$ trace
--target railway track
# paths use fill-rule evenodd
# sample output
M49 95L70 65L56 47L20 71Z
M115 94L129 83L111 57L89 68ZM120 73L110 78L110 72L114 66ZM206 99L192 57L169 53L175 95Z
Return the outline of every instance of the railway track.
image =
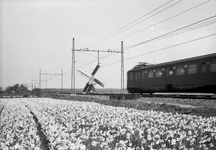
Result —
M189 99L207 99L216 100L216 95L214 94L205 94L189 93L156 93L154 94L143 94L142 97L157 97L161 98L159 97L164 98L174 98Z

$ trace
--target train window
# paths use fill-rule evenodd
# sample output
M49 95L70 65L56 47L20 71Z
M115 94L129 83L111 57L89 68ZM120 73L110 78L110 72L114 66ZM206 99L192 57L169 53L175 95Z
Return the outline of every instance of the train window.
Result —
M138 72L135 73L135 78L136 80L140 79L140 73Z
M167 76L172 76L173 75L173 71L172 68L167 68Z
M153 78L154 76L154 72L152 70L148 72L148 76L149 78Z
M157 69L156 73L156 77L161 77L162 75L162 70L161 69Z
M203 73L207 72L207 63L202 63L201 68L201 72Z
M216 72L216 60L212 61L214 62L211 62L210 68L211 72Z
M145 71L142 71L142 78L145 78Z
M178 66L176 72L177 75L184 75L185 73L185 71L184 66Z
M193 74L197 73L197 64L192 64L188 66L187 73L189 74Z

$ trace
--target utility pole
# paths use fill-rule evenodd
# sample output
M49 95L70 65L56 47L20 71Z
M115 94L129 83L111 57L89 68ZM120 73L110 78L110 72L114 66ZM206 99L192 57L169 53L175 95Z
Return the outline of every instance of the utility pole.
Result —
M31 90L33 90L33 77L31 77Z
M46 80L42 80L40 81L45 81L46 83L46 89L47 87L47 77Z
M75 89L75 40L73 37L72 42L72 58L71 73L71 96L76 94Z
M123 45L123 41L121 41L121 93L124 93L124 54Z
M37 87L37 83L35 83L39 80L33 80L33 79L32 77L33 88L36 88ZM38 84L39 86L39 83ZM36 85L36 86L35 87L35 85Z
M47 88L47 76L46 78L46 90Z
M63 91L63 70L61 70L61 91Z
M39 88L41 88L41 68L39 71Z

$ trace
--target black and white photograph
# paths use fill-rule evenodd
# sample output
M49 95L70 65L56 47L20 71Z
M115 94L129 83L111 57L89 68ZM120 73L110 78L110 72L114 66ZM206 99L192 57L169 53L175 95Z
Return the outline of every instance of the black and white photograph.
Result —
M216 150L216 0L0 0L0 150Z

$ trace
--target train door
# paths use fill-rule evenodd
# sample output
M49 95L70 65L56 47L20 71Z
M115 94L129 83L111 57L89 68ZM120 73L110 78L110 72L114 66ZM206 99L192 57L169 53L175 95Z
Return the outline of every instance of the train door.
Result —
M170 66L166 68L166 76L165 80L166 88L167 91L172 91L173 90L174 76L174 70L175 68L171 66Z
M135 85L136 87L140 87L141 83L140 81L141 77L140 73L141 75L141 73L142 72L139 71L135 72Z
M128 72L127 75L127 86L129 87L133 87L135 84L134 72Z

